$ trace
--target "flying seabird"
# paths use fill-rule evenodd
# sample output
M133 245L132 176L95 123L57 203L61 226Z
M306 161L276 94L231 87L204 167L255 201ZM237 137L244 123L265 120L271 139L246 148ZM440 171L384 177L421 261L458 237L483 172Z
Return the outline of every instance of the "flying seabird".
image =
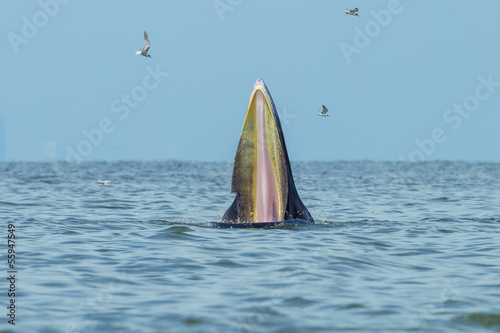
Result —
M344 15L348 15L347 14L355 16L359 16L357 12L359 11L358 8L353 8L355 9L348 9L344 10Z
M316 115L320 116L330 116L326 113L328 113L328 109L323 105L322 104L323 109L320 111L321 112Z
M98 179L99 180L95 183L100 184L102 184L104 186L110 186L108 185L112 182L114 182L117 180L103 180L105 181Z
M145 43L144 47L140 50L135 52L136 55L141 55L143 56L152 58L148 53L148 51L150 47L150 43L148 35L146 31L144 31L144 35Z

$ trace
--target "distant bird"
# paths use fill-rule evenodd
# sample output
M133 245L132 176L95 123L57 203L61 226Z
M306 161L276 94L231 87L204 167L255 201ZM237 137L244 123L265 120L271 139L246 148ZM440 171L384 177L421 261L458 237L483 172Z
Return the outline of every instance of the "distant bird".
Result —
M98 179L99 180L95 183L100 184L102 184L104 186L109 186L109 184L116 181L117 180L103 180L105 181Z
M321 112L316 115L320 116L330 116L326 113L328 113L328 109L323 105L322 104L323 109L320 111Z
M344 10L344 15L348 15L347 14L355 16L359 16L357 12L359 11L358 8L353 8L355 9L348 9Z
M145 43L144 47L140 50L135 52L136 55L141 55L143 56L152 58L148 53L148 51L150 47L150 43L148 35L146 31L144 31L144 35Z

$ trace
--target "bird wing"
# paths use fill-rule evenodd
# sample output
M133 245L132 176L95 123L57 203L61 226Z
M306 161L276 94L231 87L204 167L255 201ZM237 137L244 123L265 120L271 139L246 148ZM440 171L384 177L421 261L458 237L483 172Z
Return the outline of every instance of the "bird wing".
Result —
M354 8L352 11L353 13L354 11L354 13L359 11L358 8Z
M148 51L150 47L150 43L148 35L146 31L144 31L144 38L146 42L143 48L143 52L147 52Z
M324 105L322 105L323 109L321 112L323 114L327 114L328 110Z

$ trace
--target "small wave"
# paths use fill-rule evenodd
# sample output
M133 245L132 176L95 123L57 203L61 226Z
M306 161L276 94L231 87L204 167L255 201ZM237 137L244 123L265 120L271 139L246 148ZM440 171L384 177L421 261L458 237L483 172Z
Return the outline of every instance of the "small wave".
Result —
M35 203L19 203L3 201L0 201L0 205L15 206L41 206L41 204Z
M459 321L472 324L480 325L486 327L500 327L500 314L475 313L471 314L469 314L457 317L458 321Z

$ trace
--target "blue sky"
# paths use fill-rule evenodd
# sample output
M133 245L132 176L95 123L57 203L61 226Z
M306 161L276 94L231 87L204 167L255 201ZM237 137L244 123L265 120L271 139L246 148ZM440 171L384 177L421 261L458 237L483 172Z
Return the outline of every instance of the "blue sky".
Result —
M0 159L17 161L100 160L156 160L233 161L249 98L256 78L264 78L280 113L290 158L295 161L316 160L437 160L500 161L500 52L498 16L500 5L498 1L365 0L325 1L202 0L154 1L77 1L65 0L9 1L0 3L1 92L0 109ZM133 53L142 46L144 29L150 35L152 60ZM360 17L344 16L342 10L358 6ZM329 108L331 116L327 118L315 116L323 103Z

